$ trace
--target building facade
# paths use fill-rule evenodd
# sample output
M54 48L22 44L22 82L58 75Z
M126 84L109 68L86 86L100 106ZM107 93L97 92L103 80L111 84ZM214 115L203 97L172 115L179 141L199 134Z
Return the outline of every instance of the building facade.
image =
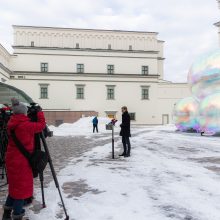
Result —
M169 82L163 80L163 72L164 58L163 51L164 41L158 40L158 33L154 32L121 31L46 27L18 26L13 26L14 30L14 35L13 54L9 54L1 45L0 50L0 77L2 82L12 85L22 90L42 106L47 113L50 123L56 124L63 122L70 122L72 118L76 119L85 115L93 115L106 116L120 118L121 112L120 113L121 106L127 105L131 114L132 122L138 124L166 124L171 122L173 106L177 100L189 96L190 92L187 84L177 84Z

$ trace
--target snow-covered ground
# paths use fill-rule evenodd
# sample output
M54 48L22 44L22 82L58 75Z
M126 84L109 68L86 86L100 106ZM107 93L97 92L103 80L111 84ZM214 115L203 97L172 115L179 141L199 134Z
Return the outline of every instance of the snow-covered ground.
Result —
M72 124L66 123L61 124L59 127L49 126L50 130L53 131L54 135L57 136L76 136L81 135L89 137L93 136L92 135L93 126L92 121L94 117L85 117ZM110 133L111 131L106 130L106 124L110 123L112 119L99 117L98 119L99 123L98 127L99 129L99 134L101 134ZM118 131L120 127L120 123L119 120L116 124L115 129L115 131Z
M56 135L90 135L90 138L105 140L109 137L109 143L97 146L77 158L73 158L67 167L61 170L58 177L70 219L79 220L174 220L220 220L220 138L216 137L202 137L198 134L180 133L175 131L175 127L171 125L150 127L149 126L133 127L131 142L132 146L131 157L127 158L119 158L118 155L121 149L121 140L116 141L116 159L111 159L111 139L109 133L105 133L104 128L100 130L100 134L91 134L90 118L86 118L72 125L64 125L58 128L53 128ZM34 214L31 210L29 214L33 220L44 219L52 220L58 218L64 219L59 197L53 181L45 191L47 199L47 208L36 214ZM36 195L40 202L40 190Z

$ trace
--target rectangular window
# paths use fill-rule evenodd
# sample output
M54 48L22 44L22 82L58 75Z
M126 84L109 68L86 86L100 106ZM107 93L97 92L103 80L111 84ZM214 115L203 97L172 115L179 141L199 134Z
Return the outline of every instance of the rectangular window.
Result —
M108 49L111 50L111 44L108 44Z
M41 63L41 72L48 72L48 63Z
M136 120L136 113L129 113L130 117L130 120Z
M149 99L149 88L145 87L146 88L142 88L142 100L146 100Z
M132 50L132 45L129 45L129 50Z
M84 64L77 64L77 73L84 73Z
M76 43L76 49L79 49L79 43Z
M114 74L114 65L107 65L107 73L110 74Z
M142 66L142 75L148 75L149 68L147 67L149 66Z
M48 86L40 86L40 98L43 99L48 99Z
M78 99L84 99L84 87L81 87L77 86L76 89L77 96L75 97Z
M34 47L34 41L31 41L31 47Z
M114 87L116 86L107 86L107 100L111 100L115 99L115 88Z

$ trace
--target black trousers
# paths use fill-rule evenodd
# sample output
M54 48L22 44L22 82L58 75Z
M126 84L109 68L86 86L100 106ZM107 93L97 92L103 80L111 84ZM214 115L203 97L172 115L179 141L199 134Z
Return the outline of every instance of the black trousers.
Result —
M98 125L94 125L93 123L93 134L95 132L95 128L97 133L98 133Z
M127 155L130 155L131 147L130 140L128 136L122 136L122 140L124 151L123 153Z

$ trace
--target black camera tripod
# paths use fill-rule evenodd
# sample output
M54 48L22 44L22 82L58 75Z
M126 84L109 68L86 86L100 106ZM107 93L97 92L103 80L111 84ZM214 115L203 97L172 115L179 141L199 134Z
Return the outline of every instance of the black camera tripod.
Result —
M35 144L37 148L41 148L41 142L43 145L44 150L48 156L48 161L53 178L55 184L59 194L62 204L64 212L66 217L65 220L69 220L69 216L68 216L67 212L63 199L60 189L59 183L57 178L56 174L52 161L47 144L45 138L44 132L42 132L40 133L35 135ZM41 185L42 201L42 208L44 208L46 207L44 191L44 177L43 172L39 174L39 177Z
M64 211L66 217L65 220L69 220L69 216L68 216L67 212L62 196L60 189L59 183L57 178L56 174L52 161L47 144L45 138L45 136L52 136L47 126L46 126L44 130L41 133L35 134L34 142L34 146L36 150L41 150L41 142L43 145L44 150L48 157L48 161L53 178L54 182L59 194L62 204ZM36 122L38 121L37 114L40 111L42 111L41 107L36 103L30 103L30 107L28 107L28 116L31 120L32 122ZM44 191L44 177L43 172L39 174L40 183L41 183L42 203L42 208L44 208L46 207Z

